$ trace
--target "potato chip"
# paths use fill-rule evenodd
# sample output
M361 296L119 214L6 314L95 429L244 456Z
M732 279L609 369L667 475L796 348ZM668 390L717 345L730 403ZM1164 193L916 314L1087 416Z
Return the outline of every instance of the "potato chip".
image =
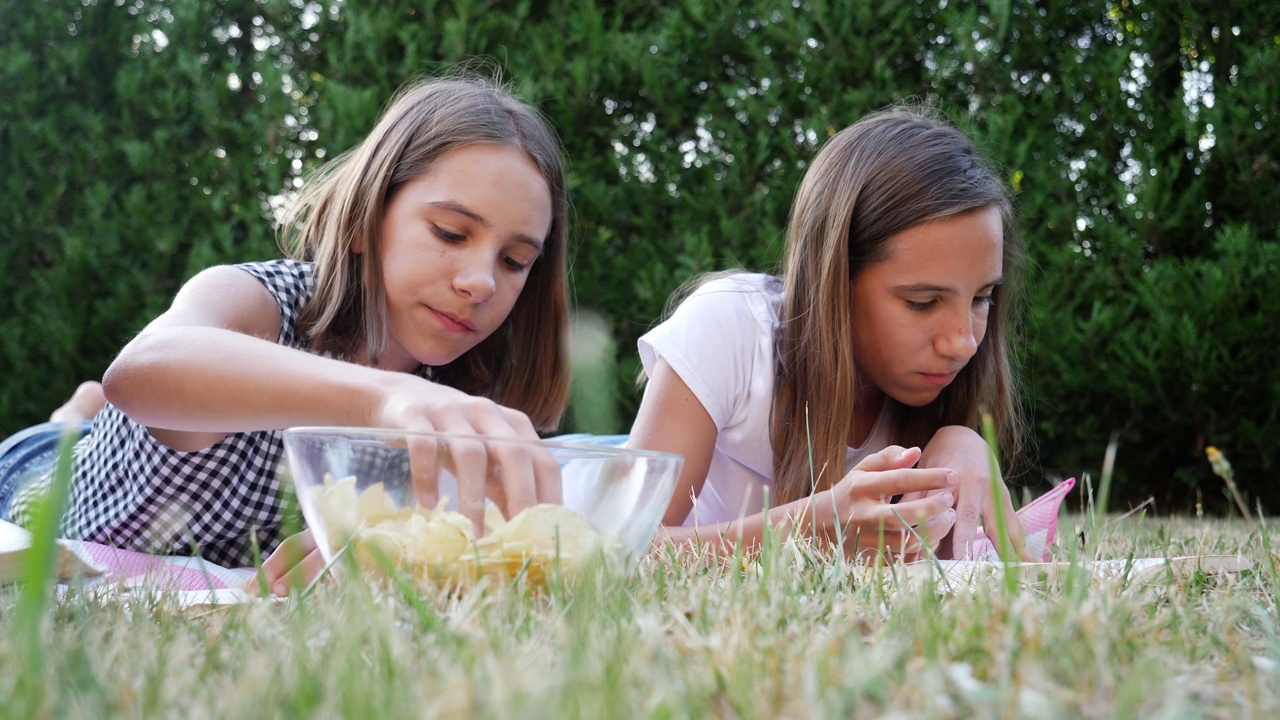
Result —
M382 483L374 483L358 494L354 476L336 480L326 476L324 485L314 489L312 499L332 537L331 551L354 539L354 555L359 566L371 577L386 580L391 567L420 582L455 588L469 587L485 577L509 579L522 574L531 582L540 583L553 571L565 575L571 574L592 554L605 547L604 539L587 520L563 506L546 504L530 507L508 522L492 502L485 503L485 536L475 540L473 523L461 513L446 511L444 497L436 508L399 507Z
M356 480L352 476L335 482L331 476L326 475L324 485L317 494L317 506L327 529L340 535L348 537L354 533L358 527Z
M455 526L437 519L428 519L419 514L413 514L409 520L400 526L405 538L406 553L414 560L436 565L454 562L466 552L469 545L469 538Z
M601 536L584 518L563 506L548 504L539 504L525 510L492 534L506 543L522 542L532 546L532 551L554 556L557 552L562 557L574 557L592 552L598 548Z
M394 517L398 512L397 504L385 490L382 482L378 482L371 485L360 494L356 503L356 512L360 525L376 523L388 518Z

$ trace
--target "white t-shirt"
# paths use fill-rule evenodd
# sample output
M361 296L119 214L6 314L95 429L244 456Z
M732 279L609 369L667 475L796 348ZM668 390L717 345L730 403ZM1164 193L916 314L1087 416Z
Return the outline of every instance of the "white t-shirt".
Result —
M764 509L765 490L773 485L773 454L769 430L775 372L773 346L783 288L779 280L769 275L741 273L708 281L681 304L670 318L639 338L638 349L646 373L652 374L659 358L664 359L704 406L718 432L708 476L684 525L708 525L759 513ZM849 449L846 469L889 444L886 415L883 411L862 447Z

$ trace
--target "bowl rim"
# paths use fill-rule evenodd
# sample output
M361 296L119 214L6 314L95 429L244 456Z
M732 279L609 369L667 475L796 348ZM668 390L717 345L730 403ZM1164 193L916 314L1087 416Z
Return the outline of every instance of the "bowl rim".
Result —
M488 436L475 434L350 426L295 426L283 429L283 437L306 435L335 434L352 435L357 434L378 437L394 436L399 437L410 436L443 439L462 439L489 442L538 444L545 447L586 451L610 455L614 454L636 456L664 460L678 460L683 463L685 459L682 455L675 453L625 447L554 441L544 439L534 440Z

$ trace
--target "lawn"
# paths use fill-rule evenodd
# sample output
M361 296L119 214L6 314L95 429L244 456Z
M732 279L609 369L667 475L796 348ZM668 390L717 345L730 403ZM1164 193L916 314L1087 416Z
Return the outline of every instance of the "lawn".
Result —
M1215 575L1170 572L1138 584L1093 577L1086 569L1021 577L1015 590L997 579L952 586L907 579L901 568L864 568L812 547L773 542L757 557L727 562L655 549L629 578L597 574L538 593L519 583L454 597L375 593L354 582L320 588L304 598L185 612L163 598L125 600L70 593L50 607L44 633L33 636L17 611L18 589L0 590L0 713L15 717L664 717L1224 717L1280 717L1280 635L1277 631L1277 556L1270 549L1280 537L1280 525L1253 526L1238 520L1160 519L1133 514L1091 532L1081 550L1078 515L1061 519L1056 555L1062 560L1239 553L1253 562L1252 571Z

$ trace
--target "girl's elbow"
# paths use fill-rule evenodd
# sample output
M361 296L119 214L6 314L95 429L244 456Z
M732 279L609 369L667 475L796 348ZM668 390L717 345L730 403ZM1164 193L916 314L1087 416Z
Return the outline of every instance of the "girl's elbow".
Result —
M126 363L121 363L121 358L117 357L107 369L102 379L102 387L104 396L108 402L124 411L127 404L129 395L126 389L130 386L129 372Z
M143 364L138 361L136 349L132 343L124 348L108 367L102 378L102 386L103 394L107 401L125 413L130 414L134 399L138 397L140 388L144 385L147 373Z
M937 430L933 437L935 441L939 440L950 443L954 442L972 444L981 444L984 448L986 445L985 441L982 437L975 429L961 425L949 425L941 427Z

